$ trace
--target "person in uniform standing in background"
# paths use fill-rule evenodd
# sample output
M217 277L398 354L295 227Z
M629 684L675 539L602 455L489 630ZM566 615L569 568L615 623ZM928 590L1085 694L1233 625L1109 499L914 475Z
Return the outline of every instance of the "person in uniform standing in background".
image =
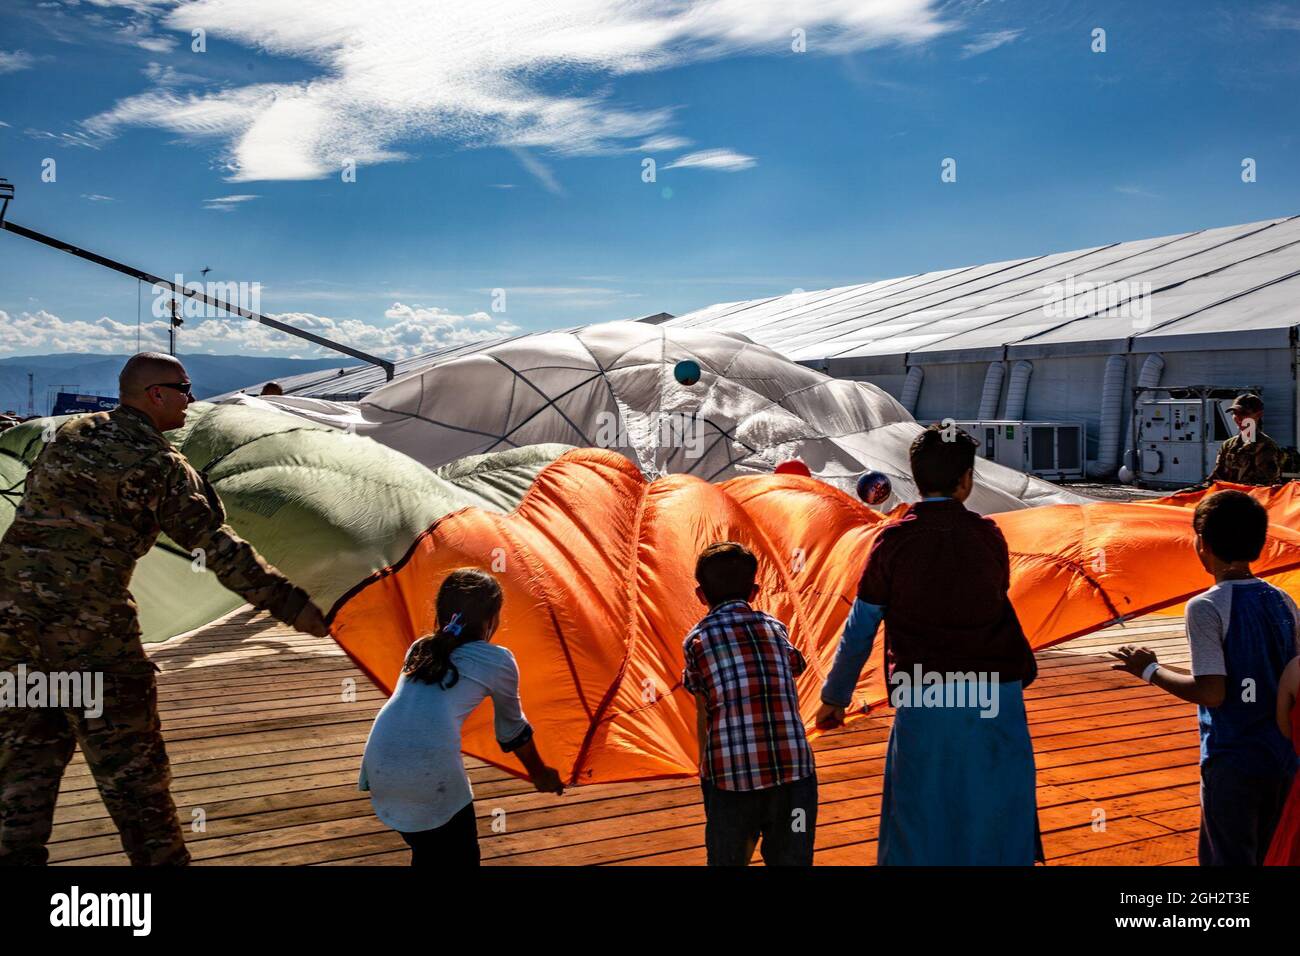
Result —
M1256 394L1247 393L1238 396L1230 410L1239 429L1239 434L1228 438L1221 446L1213 469L1203 485L1218 481L1249 485L1272 485L1282 482L1283 452L1276 442L1262 431L1261 423L1264 405Z
M170 791L170 770L158 718L155 666L144 653L136 605L128 588L135 565L163 532L204 561L226 587L300 631L323 637L329 631L323 615L304 590L293 585L225 524L225 512L214 488L162 434L183 425L193 394L182 362L163 353L139 353L127 361L119 376L120 403L114 410L71 418L53 434L30 469L14 521L0 541L0 670L103 674L101 713L56 707L0 707L0 864L44 864L61 777L79 743L133 865L176 865L190 862Z

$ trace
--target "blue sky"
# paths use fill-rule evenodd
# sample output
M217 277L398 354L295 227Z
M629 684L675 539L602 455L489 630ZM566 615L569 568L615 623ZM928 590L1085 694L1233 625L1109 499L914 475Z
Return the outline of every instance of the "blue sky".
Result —
M431 16L417 0L392 0L380 17L313 0L82 0L7 3L0 48L0 172L17 186L10 219L162 275L261 283L261 310L377 353L398 357L475 337L693 309L711 304L1300 213L1300 2L1118 2L888 0L632 2L571 0L558 13L524 2L464 4L464 14ZM0 233L0 356L62 351L124 352L134 350L138 294L133 280ZM188 321L180 350L317 357L323 353L238 320ZM146 346L159 343L147 287L141 298ZM941 162L957 160L957 182L941 183ZM1241 160L1257 161L1257 182L1242 183ZM1093 53L1093 29L1105 29L1105 53ZM644 159L656 160L656 182L643 182ZM206 50L192 51L193 29L205 30ZM55 160L55 182L41 181L45 160ZM340 175L347 159L357 162L355 183ZM494 311L493 289L505 289L504 311ZM793 51L794 31L804 30L806 51Z

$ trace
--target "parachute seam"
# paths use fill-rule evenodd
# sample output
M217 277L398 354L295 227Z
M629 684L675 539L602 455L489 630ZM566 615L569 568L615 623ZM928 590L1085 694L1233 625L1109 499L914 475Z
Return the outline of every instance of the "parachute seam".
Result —
M510 429L501 436L497 441L509 441L514 444L509 437L544 412L547 408L581 388L602 377L602 373L597 373L578 383L556 396L545 405L535 410L516 426ZM513 405L513 390L512 392L511 404ZM586 436L579 433L585 440ZM517 378L524 377L517 374Z
M1024 559L1043 559L1051 563L1068 568L1078 574L1090 585L1094 588L1108 610L1118 619L1125 617L1111 599L1105 588L1077 562L1068 558L1048 554L1024 552L1012 552L1008 553Z
M619 403L608 374L617 360L611 363L608 369L600 361L585 341L579 336L575 334L574 338L578 341L587 352L598 370L600 376L604 381L609 392L610 398L614 405L615 413L617 414ZM625 351L620 357L627 354Z
M236 470L231 470L218 477L208 477L214 484L238 477L273 468L289 468L307 470L324 471L337 476L340 471L327 465L303 462L286 463L282 462L257 462ZM411 486L392 482L370 476L359 476L366 485L387 488L402 491L411 491ZM475 492L469 492L452 481L434 473L435 479L452 486L461 492L473 495L476 501L461 505L455 509L460 511L465 507L478 506L477 501L484 500L482 495Z
M1033 650L1037 651L1049 649L1079 637L1091 634L1110 626L1121 625L1132 619L1181 603L1202 592L1195 590L1182 593L1170 599L1136 608L1127 615L1119 614L1114 619L1095 625L1086 627L1056 639ZM1300 560L1290 564L1275 568L1259 576L1262 581L1271 577L1300 569Z
M302 431L323 431L322 427L318 425L305 425L289 428L281 431L266 433L255 437L232 448L210 461L198 471L207 476L210 471L232 455L253 444L264 439Z
M637 559L641 546L641 531L650 483L641 476L642 484L632 536L632 553L624 584L624 592L628 600L626 623L629 639L625 647L623 658L618 671L604 695L594 715L590 720L587 732L575 758L572 781L576 782L589 752L597 730L607 719L612 721L617 715L607 718L606 714L623 682L629 661L636 646L638 634L634 627L637 606Z
M627 355L646 344L645 342L637 342L630 346L613 358L609 364L608 369L612 370ZM579 338L578 340L583 346L596 364L599 369L606 370L587 344ZM663 353L661 350L661 359L659 363L649 361L634 363L626 368L632 368L638 365L661 365ZM664 338L664 331L661 326L659 333L662 342Z
M520 447L508 439L493 433L451 424L416 413L390 408L372 403L367 403L373 408L391 414L407 418L420 420L444 428L469 434L479 435L486 438L495 439L497 443L504 441L508 442L512 447Z
M545 399L547 404L538 410L538 414L547 407L553 407L556 411L582 439L584 446L592 446L590 441L583 430L574 423L569 416L555 405L555 401L519 371L515 369L497 356L493 356L492 358L515 375L522 381Z
M498 531L506 540L510 546L512 553L529 572L530 582L534 584L534 590L540 593L553 626L572 679L577 697L587 715L588 721L592 720L592 712L586 700L582 685L577 673L568 645L551 600L547 576L539 573L539 568L529 561L526 553L503 520L495 520ZM520 507L525 503L521 498Z

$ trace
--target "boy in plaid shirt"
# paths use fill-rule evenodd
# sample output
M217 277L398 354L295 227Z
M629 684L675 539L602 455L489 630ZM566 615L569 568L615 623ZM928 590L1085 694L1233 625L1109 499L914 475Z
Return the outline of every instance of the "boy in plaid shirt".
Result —
M784 624L748 604L758 594L756 557L737 542L711 544L699 557L696 568L696 596L711 610L685 638L683 684L696 698L701 782L706 818L706 848L709 865L748 865L759 838L765 865L812 865L817 803L815 766L799 711L795 679L807 666L802 654L790 644Z

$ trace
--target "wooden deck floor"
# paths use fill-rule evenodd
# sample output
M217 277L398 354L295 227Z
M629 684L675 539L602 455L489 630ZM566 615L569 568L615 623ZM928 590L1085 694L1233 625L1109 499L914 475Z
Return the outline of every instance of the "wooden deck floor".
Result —
M406 864L409 854L399 836L380 823L355 785L364 740L384 697L331 641L298 634L246 608L209 627L158 646L151 655L161 668L160 703L174 776L173 792L183 820L194 830L186 835L196 864ZM1170 663L1186 662L1186 647L1180 619L1149 617L1040 654L1040 677L1028 691L1031 728L1037 755L1040 818L1049 864L1194 864L1198 805L1197 738L1193 708L1111 669L1103 649L1125 643L1146 643ZM703 864L703 814L696 780L688 779L579 787L558 798L534 793L528 784L469 758L485 864ZM818 864L873 864L886 741L891 717L886 713L822 737L816 745L819 780ZM63 783L50 850L52 863L123 865L126 859L87 769L78 753ZM495 809L505 810L507 833L491 832ZM355 681L355 702L342 702L344 680Z

